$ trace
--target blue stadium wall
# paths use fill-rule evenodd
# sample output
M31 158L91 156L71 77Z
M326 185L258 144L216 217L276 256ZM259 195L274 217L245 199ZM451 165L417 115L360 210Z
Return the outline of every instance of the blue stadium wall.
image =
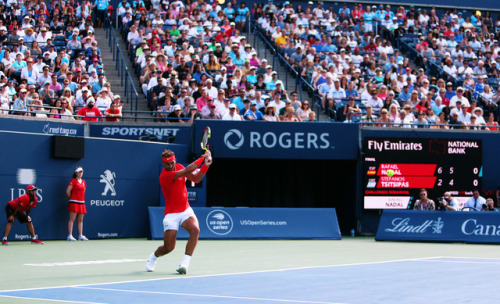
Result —
M106 127L105 123L67 123L0 118L1 156L3 163L0 167L0 200L5 203L23 193L27 184L34 183L39 187L40 204L32 213L38 235L46 239L62 239L66 238L67 204L65 190L76 165L84 166L88 189L86 197L89 211L85 219L85 233L92 238L119 237L145 237L149 234L147 206L161 206L158 180L159 166L158 155L166 148L173 149L181 162L189 162L201 152L199 145L202 130L208 125L212 128L211 149L216 160L210 170L202 189L193 189L194 206L309 208L336 208L340 228L343 234L360 227L359 232L375 232L379 217L377 212L363 210L361 144L364 137L395 137L481 139L483 144L483 190L496 190L500 183L498 176L500 164L497 160L500 144L499 133L486 131L401 130L391 129L361 128L354 124L330 123L285 123L198 121L192 125L149 125L147 130L164 134L176 133L175 144L121 139L138 125L114 124L121 131L114 134L116 139L110 138L108 133L98 132ZM85 156L79 159L54 158L52 152L53 135L85 136ZM24 226L16 224L10 238L26 238L27 232ZM1 216L0 226L5 226L5 216Z

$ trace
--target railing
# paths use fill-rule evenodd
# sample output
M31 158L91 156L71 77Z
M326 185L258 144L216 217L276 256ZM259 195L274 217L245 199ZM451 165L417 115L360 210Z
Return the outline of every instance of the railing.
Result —
M137 120L137 113L139 97L133 81L128 69L127 65L121 50L119 47L119 42L117 38L110 19L108 15L106 15L105 28L106 36L109 40L109 44L110 50L113 55L113 59L116 63L115 68L121 81L121 86L124 87L124 92L125 94L123 100L127 101L125 103L130 105L130 111L134 111L135 115L134 119Z

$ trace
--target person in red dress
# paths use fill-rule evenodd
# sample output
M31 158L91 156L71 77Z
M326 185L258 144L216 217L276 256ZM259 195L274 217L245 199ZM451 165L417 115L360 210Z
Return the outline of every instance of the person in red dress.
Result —
M180 226L189 232L190 236L186 245L184 257L176 271L181 274L186 274L188 269L191 258L197 243L200 230L198 220L188 202L188 195L185 182L186 178L196 183L200 182L203 178L212 162L211 154L208 150L197 160L186 167L176 162L174 151L166 150L162 153L162 163L164 167L160 175L159 181L165 200L165 216L163 221L164 229L164 242L162 246L159 246L155 252L151 253L146 264L146 270L152 272L154 270L157 258L170 253L175 248L177 232ZM200 164L202 167L198 170Z
M6 224L2 241L2 245L8 245L7 237L13 225L16 217L20 223L26 223L29 232L32 238L31 243L34 244L43 244L43 242L37 239L32 221L29 215L31 209L36 207L38 200L35 194L38 188L33 185L28 185L26 188L26 193L18 198L15 199L7 203L5 209L7 217L7 224Z
M77 219L77 224L79 236L78 235L78 240L85 241L89 240L83 235L83 219L86 212L85 200L86 182L82 179L83 173L83 168L79 166L75 168L72 179L67 187L66 194L69 199L68 209L69 213L68 232L67 241L76 241L72 234L74 221Z

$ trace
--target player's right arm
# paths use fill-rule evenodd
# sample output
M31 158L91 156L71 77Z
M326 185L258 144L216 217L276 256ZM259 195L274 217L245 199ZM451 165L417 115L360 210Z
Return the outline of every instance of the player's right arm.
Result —
M70 196L71 198L71 194L73 186L73 185L68 185L66 192L66 194L69 200Z
M207 150L198 160L192 163L186 167L176 172L173 178L174 179L175 179L186 176L191 175L201 164L196 163L199 162L203 163L204 162L206 158L210 156L210 152ZM201 162L200 160L201 158Z

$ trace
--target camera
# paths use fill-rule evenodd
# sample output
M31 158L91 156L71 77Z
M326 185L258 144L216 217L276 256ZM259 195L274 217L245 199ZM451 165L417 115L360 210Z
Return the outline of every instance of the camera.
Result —
M487 204L483 204L482 207L483 210L489 210L489 206Z

